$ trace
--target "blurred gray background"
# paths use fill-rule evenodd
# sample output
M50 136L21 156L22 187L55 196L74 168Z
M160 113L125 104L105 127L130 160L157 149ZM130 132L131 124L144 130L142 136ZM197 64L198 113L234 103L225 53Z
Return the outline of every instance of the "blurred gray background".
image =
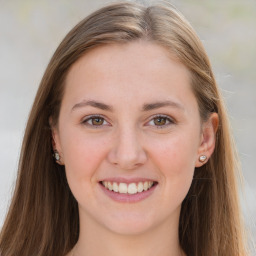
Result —
M0 0L0 228L4 220L15 182L19 153L26 121L39 83L47 64L54 51L67 32L79 21L92 11L110 1L96 0L58 0L54 1L46 0ZM170 0L188 19L199 35L205 46L212 63L218 83L224 95L231 120L233 130L241 160L244 178L244 189L241 195L241 201L246 224L255 243L256 231L256 128L256 37L256 0L206 0L202 1L196 0Z

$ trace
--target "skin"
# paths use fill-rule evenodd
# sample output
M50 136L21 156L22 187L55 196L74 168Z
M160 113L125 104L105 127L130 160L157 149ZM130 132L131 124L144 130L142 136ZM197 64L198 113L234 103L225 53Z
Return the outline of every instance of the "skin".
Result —
M66 79L64 96L62 101L58 125L52 129L55 146L61 157L60 164L65 165L67 179L72 192L77 200L79 206L80 228L79 239L74 251L67 255L125 255L145 255L178 256L182 255L178 238L178 227L181 204L189 190L195 169L203 164L199 160L199 155L205 155L209 158L214 150L215 138L215 133L218 123L218 114L212 114L207 122L202 124L199 114L198 105L190 86L189 71L169 54L166 49L153 43L142 41L130 42L132 43L107 45L96 48L87 53L74 64L69 71ZM110 198L102 191L99 181L106 180L112 177L138 178L147 178L158 182L153 193L147 199L134 203L117 202ZM151 104L168 101L173 103L171 104L144 110L145 104ZM109 106L110 110L102 109L102 105L88 104L88 101L95 101ZM100 119L90 119L91 115L99 115Z

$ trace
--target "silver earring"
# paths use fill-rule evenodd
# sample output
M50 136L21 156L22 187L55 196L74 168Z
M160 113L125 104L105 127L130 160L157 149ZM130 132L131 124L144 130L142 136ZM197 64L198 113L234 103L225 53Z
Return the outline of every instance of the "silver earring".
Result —
M54 154L53 155L56 161L60 161L60 156L57 150L54 150Z
M203 155L202 154L199 158L199 160L202 164L203 163L207 160L207 156Z

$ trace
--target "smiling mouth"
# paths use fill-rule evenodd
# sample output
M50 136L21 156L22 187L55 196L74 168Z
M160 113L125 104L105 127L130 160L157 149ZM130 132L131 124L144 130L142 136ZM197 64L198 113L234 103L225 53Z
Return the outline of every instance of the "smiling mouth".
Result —
M116 182L106 181L102 181L99 183L107 189L107 190L115 192L121 194L136 194L141 193L145 191L150 190L153 186L157 185L157 182L150 181L146 181L134 183L125 183L119 182L121 183Z

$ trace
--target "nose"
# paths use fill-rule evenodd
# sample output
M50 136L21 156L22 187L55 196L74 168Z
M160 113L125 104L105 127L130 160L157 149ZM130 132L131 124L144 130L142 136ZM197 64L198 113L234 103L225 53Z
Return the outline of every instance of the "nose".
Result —
M122 129L124 130L118 132L115 137L114 141L113 146L109 152L108 157L108 159L110 163L115 165L119 168L123 170L132 170L137 168L145 163L147 159L147 155L146 152L143 147L142 143L140 143L141 139L138 133L133 129Z

